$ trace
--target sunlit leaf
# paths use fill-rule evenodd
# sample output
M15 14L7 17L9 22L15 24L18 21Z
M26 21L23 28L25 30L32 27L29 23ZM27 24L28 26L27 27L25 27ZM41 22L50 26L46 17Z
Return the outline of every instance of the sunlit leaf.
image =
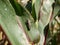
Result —
M20 28L16 19L16 15L15 12L10 3L8 0L0 0L0 5L1 3L0 8L0 24L4 31L8 37L8 38L12 44L13 45L29 45L28 41L27 41L25 33L23 32L21 26Z
M45 38L44 35L44 30L45 26L49 23L51 17L52 11L52 5L54 1L55 0L44 0L43 3L43 4L40 10L40 16L39 25L40 37L41 35L40 45L43 45L44 43Z
M38 15L40 10L41 4L41 0L32 0L32 16L37 19L34 20L38 19Z

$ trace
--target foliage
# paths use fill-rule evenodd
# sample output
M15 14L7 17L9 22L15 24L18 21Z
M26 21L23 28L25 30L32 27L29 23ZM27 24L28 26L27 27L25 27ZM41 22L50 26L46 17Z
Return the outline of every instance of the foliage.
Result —
M57 45L56 41L56 37L58 33L58 32L60 29L60 12L59 14L60 10L60 1L58 0L26 0L25 4L22 0L0 0L0 5L1 3L0 8L0 28L3 28L1 29L0 30L4 32L8 39L9 42L10 40L11 45ZM1 37L0 39L2 40Z

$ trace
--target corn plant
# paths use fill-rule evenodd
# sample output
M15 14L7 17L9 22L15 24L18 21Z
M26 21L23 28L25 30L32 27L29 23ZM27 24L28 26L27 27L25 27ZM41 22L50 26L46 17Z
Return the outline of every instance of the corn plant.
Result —
M59 14L60 10L60 1L58 0L0 0L0 45L57 45L56 40L55 40L57 35L58 35L60 28L60 12Z

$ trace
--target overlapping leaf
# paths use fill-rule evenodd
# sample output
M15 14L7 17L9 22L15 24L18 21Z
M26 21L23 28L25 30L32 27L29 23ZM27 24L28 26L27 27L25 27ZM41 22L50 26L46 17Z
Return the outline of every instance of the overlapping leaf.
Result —
M0 24L6 34L8 38L12 44L13 45L29 45L28 41L27 41L25 33L23 32L21 26L20 28L16 19L16 16L15 12L10 3L9 0L0 0L0 5L1 3L0 8Z
M40 10L40 15L39 26L39 30L41 34L40 33L41 36L40 45L43 45L44 41L44 37L45 39L44 34L44 30L45 26L49 23L51 17L52 11L52 5L54 1L55 0L43 0L43 4Z
M20 21L21 21L22 24L22 26L24 28L24 30L26 32L27 35L30 38L30 41L31 41L35 43L34 41L39 42L40 39L40 35L38 30L38 28L37 29L33 19L31 19L32 17L30 17L31 15L27 12L27 10L25 10L24 6L23 7L21 6L23 9L22 10L24 10L24 11L22 11L23 12L23 15L22 14L18 14L18 15L22 15L22 16L18 16L20 20L21 19ZM30 25L27 28L26 23L27 23L27 25ZM20 9L19 7L18 9ZM18 4L15 4L18 5ZM19 5L20 6L21 4ZM19 11L20 12L21 10ZM28 28L30 28L28 29ZM17 2L16 2L17 3ZM13 3L12 4L13 4ZM14 6L14 5L13 5ZM17 6L16 6L17 7ZM16 9L15 9L16 10ZM30 18L29 18L30 17ZM28 31L29 30L29 31Z
M38 15L40 10L41 4L41 0L32 0L32 16L37 19L34 20L38 19Z

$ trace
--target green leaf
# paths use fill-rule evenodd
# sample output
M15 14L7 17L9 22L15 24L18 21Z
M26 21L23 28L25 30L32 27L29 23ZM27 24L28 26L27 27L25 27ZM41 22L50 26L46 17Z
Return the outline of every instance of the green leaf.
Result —
M38 17L41 5L41 0L36 0L35 5L35 7L36 17L38 20Z
M39 28L41 40L40 41L40 45L43 45L45 37L44 36L44 30L45 26L49 23L51 17L52 11L52 5L54 1L55 0L46 0L48 1L44 0L43 3L43 4L40 10L40 15L39 26L38 25Z
M52 11L52 5L54 1L46 0L48 1L44 1L43 3L43 7L42 5L40 15L40 20L43 24L45 27L49 22L51 17ZM51 5L51 3L52 3L52 4Z
M27 42L26 36L22 30L23 30L21 27L20 28L16 19L16 15L15 12L10 3L9 0L0 0L0 5L1 3L0 8L0 24L6 34L8 38L12 44L13 45L29 45L28 40Z
M27 35L29 39L29 41L35 43L35 44L39 42L40 40L40 34L37 27L36 27L35 23L30 21L31 20L27 20L31 22L28 23L30 23L29 28L30 26L29 30L28 30L24 21L22 20L25 20L21 17L19 17L20 20L25 32ZM27 25L28 25L28 24L27 23Z
M23 15L21 14L21 16L18 16L19 19L18 20L20 20L18 22L20 21L21 22L22 27L24 31L27 34L27 36L31 42L34 42L35 43L39 42L40 39L40 35L38 29L35 27L35 24L33 19L30 13L28 11L24 6L22 6L21 4L20 5L16 4L16 5L18 5L19 7L22 7L22 10L24 10L24 11L22 11L23 12ZM30 31L28 31L27 27L26 27L26 24L25 24L27 20L30 21L31 26L29 25L30 28ZM13 5L13 7L17 7L17 6L14 6L15 4L13 5L13 0L11 4ZM21 10L18 10L18 12L21 11ZM14 9L17 10L17 9L14 8ZM18 14L19 15L20 13ZM33 41L36 41L36 42ZM17 2L16 2L17 3ZM20 9L20 8L19 8ZM28 25L28 24L27 24Z
M60 6L56 5L54 7L54 15L53 13L54 17L57 16L58 13L60 9Z
M35 44L39 43L40 39L40 34L37 27L36 27L35 23L32 23L31 26L29 33L31 35L29 35L31 39Z
M16 0L11 0L13 1L9 0L11 3L13 7L14 8L17 15L20 16L26 20L28 17L31 21L35 21L34 20L30 13L22 4L17 2ZM27 18L24 18L25 17Z
M32 0L32 16L36 19L34 20L38 19L38 15L40 10L41 4L41 0Z
M55 3L60 6L60 0L55 0Z

